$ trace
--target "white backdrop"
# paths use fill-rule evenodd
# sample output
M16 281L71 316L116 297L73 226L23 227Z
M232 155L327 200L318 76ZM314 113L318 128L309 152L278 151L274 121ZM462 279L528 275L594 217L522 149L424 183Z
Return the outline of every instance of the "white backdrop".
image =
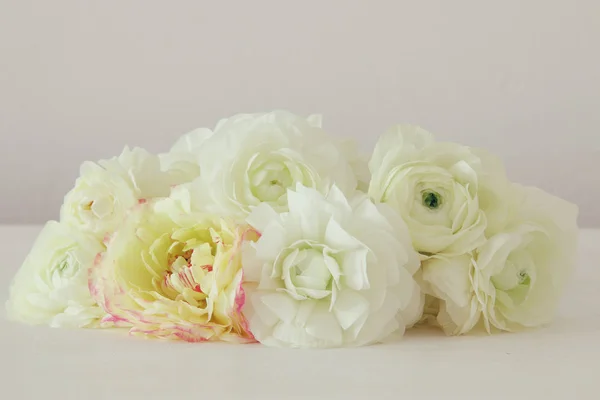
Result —
M34 1L0 0L0 223L38 223L57 216L62 197L72 185L81 162L117 155L125 144L141 146L156 152L165 150L178 135L198 126L213 126L217 119L234 113L286 108L301 114L320 112L325 115L325 127L337 135L355 137L370 151L379 133L396 122L419 123L442 139L491 148L505 160L511 179L535 185L580 204L582 226L600 226L600 4L597 0L453 0L408 1L360 0L276 0L228 1L74 0Z

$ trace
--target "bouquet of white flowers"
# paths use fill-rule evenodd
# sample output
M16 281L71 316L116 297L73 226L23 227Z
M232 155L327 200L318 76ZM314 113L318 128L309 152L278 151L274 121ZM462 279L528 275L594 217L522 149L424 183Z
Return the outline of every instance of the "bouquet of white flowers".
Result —
M205 341L253 342L282 347L339 347L372 344L419 324L433 324L452 336L474 331L517 331L550 323L575 263L577 206L538 190L509 182L500 161L488 152L452 143L437 143L431 134L416 126L398 125L380 138L370 159L359 153L355 144L332 138L322 130L320 116L300 117L288 112L279 111L262 114L241 114L220 121L213 130L202 127L181 137L167 154L153 155L139 148L125 150L117 158L82 164L80 176L65 198L58 221L50 221L44 227L13 282L7 307L10 318L27 323L62 327L121 328L140 336L196 342Z

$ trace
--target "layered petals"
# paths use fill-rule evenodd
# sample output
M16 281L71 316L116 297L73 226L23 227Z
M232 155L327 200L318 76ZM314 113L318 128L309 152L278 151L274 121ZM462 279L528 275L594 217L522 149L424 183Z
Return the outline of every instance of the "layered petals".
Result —
M245 277L244 287L250 299L245 311L249 321L250 328L257 340L266 345L282 347L332 347L365 345L381 341L393 332L403 330L420 319L423 305L423 297L413 277L419 265L418 256L411 247L408 233L402 220L384 205L375 206L365 195L349 199L334 185L325 197L316 190L298 185L295 191L288 190L288 211L279 213L268 204L259 205L248 217L247 222L263 233L259 240L245 247L243 253Z
M220 340L238 342L249 342L253 340L241 311L245 301L245 295L242 287L241 250L243 242L257 238L255 231L246 226L240 226L232 221L213 216L194 213L182 214L179 209L170 209L175 203L165 200L148 204L131 213L109 243L106 252L93 269L90 281L90 292L110 316L103 322L129 326L132 334L168 339L179 339L189 341L209 341Z

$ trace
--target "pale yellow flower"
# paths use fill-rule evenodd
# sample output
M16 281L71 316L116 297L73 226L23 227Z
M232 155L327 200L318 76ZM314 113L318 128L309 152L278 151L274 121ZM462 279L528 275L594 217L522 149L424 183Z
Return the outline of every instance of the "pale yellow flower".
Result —
M245 297L241 284L242 276L240 251L243 241L256 238L257 233L246 226L240 226L231 221L210 215L186 213L180 202L168 199L156 203L152 202L133 211L108 244L106 253L92 271L90 290L99 303L111 317L104 321L131 327L131 333L161 338L191 341L221 340L240 342L254 341L247 329L246 321L241 312Z
M61 222L83 232L94 236L100 241L115 230L133 207L150 199L158 197L165 197L169 195L171 186L174 182L172 177L166 172L161 171L159 157L139 148L130 149L126 147L120 155L107 160L102 160L97 163L87 161L83 163L80 169L80 175L72 189L66 194L60 213Z
M92 266L97 255L104 249L95 239L75 229L55 221L49 221L41 231L28 255L12 282L7 309L9 318L33 325L43 324L55 327L94 327L104 313L91 296L88 287L88 271Z

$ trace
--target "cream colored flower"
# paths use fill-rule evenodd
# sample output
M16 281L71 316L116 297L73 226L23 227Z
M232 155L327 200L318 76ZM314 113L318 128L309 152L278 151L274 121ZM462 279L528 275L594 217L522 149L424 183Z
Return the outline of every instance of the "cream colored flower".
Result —
M400 125L391 129L381 137L377 144L369 165L372 175L368 194L376 201L387 203L400 213L407 224L415 247L420 253L429 254L462 255L484 243L486 234L494 234L506 217L506 209L501 199L507 190L508 184L501 163L486 152L455 144L435 142L432 135L419 127L407 125Z
M446 258L436 257L424 262L422 275L425 289L443 300L437 320L448 334L460 334L468 332L480 321L489 332L493 328L509 331L516 331L549 323L554 315L561 295L575 264L575 255L578 231L576 222L578 210L576 206L537 189L515 186L511 201L515 206L502 232L493 236L470 255Z
M287 203L286 196L287 188L294 188L297 182L325 193L333 182L346 193L353 193L357 186L357 180L351 167L338 145L319 128L318 117L303 118L284 111L278 111L264 114L239 114L219 122L212 136L205 141L201 147L199 163L202 176L193 183L201 188L196 191L205 195L205 199L201 201L201 206L210 212L244 218L254 207L264 202L280 211L284 211Z
M184 135L177 140L168 153L160 154L160 158L162 169L170 174L174 183L178 184L190 182L200 176L199 155L201 147L206 140L212 135L212 130L205 128L198 128Z
M86 327L94 325L105 314L92 298L88 289L88 271L92 266L97 255L103 248L95 239L55 221L50 221L43 228L29 254L15 277L11 287L7 309L9 318L31 324L45 324L55 327Z
M169 196L171 182L171 177L166 173L161 171L159 158L139 148L131 150L126 148L120 156L107 160L103 160L98 163L88 162L83 163L80 170L80 176L77 180L74 188L65 196L64 203L61 209L61 222L94 236L99 240L103 240L106 234L110 234L119 226L131 209L139 203L157 197Z
M92 271L91 291L105 311L112 316L104 321L132 326L130 333L160 338L193 341L220 340L242 342L254 341L241 312L246 297L241 287L242 276L240 248L243 242L255 238L256 233L248 228L214 216L183 212L182 203L168 199L142 206L130 214L111 240L101 261Z
M357 189L363 192L367 192L371 178L371 174L368 165L369 157L361 152L357 143L353 140L344 140L339 142L339 145L343 154L348 161L357 179Z
M337 140L337 145L343 155L350 165L357 180L357 189L360 191L367 192L371 176L368 164L369 160L369 156L361 152L357 143L354 139L346 139ZM323 117L319 114L314 114L307 117L307 121L314 127L323 128Z
M289 211L278 213L270 204L262 204L249 215L248 222L263 234L257 242L246 244L243 255L245 279L244 287L249 296L249 302L244 310L255 338L265 345L287 347L325 347L358 346L378 342L394 332L400 332L420 319L423 305L423 296L412 276L419 266L418 255L413 249L403 221L385 205L376 206L363 195L348 201L340 190L333 186L326 197L315 190L298 185L295 191L289 190L287 196Z

